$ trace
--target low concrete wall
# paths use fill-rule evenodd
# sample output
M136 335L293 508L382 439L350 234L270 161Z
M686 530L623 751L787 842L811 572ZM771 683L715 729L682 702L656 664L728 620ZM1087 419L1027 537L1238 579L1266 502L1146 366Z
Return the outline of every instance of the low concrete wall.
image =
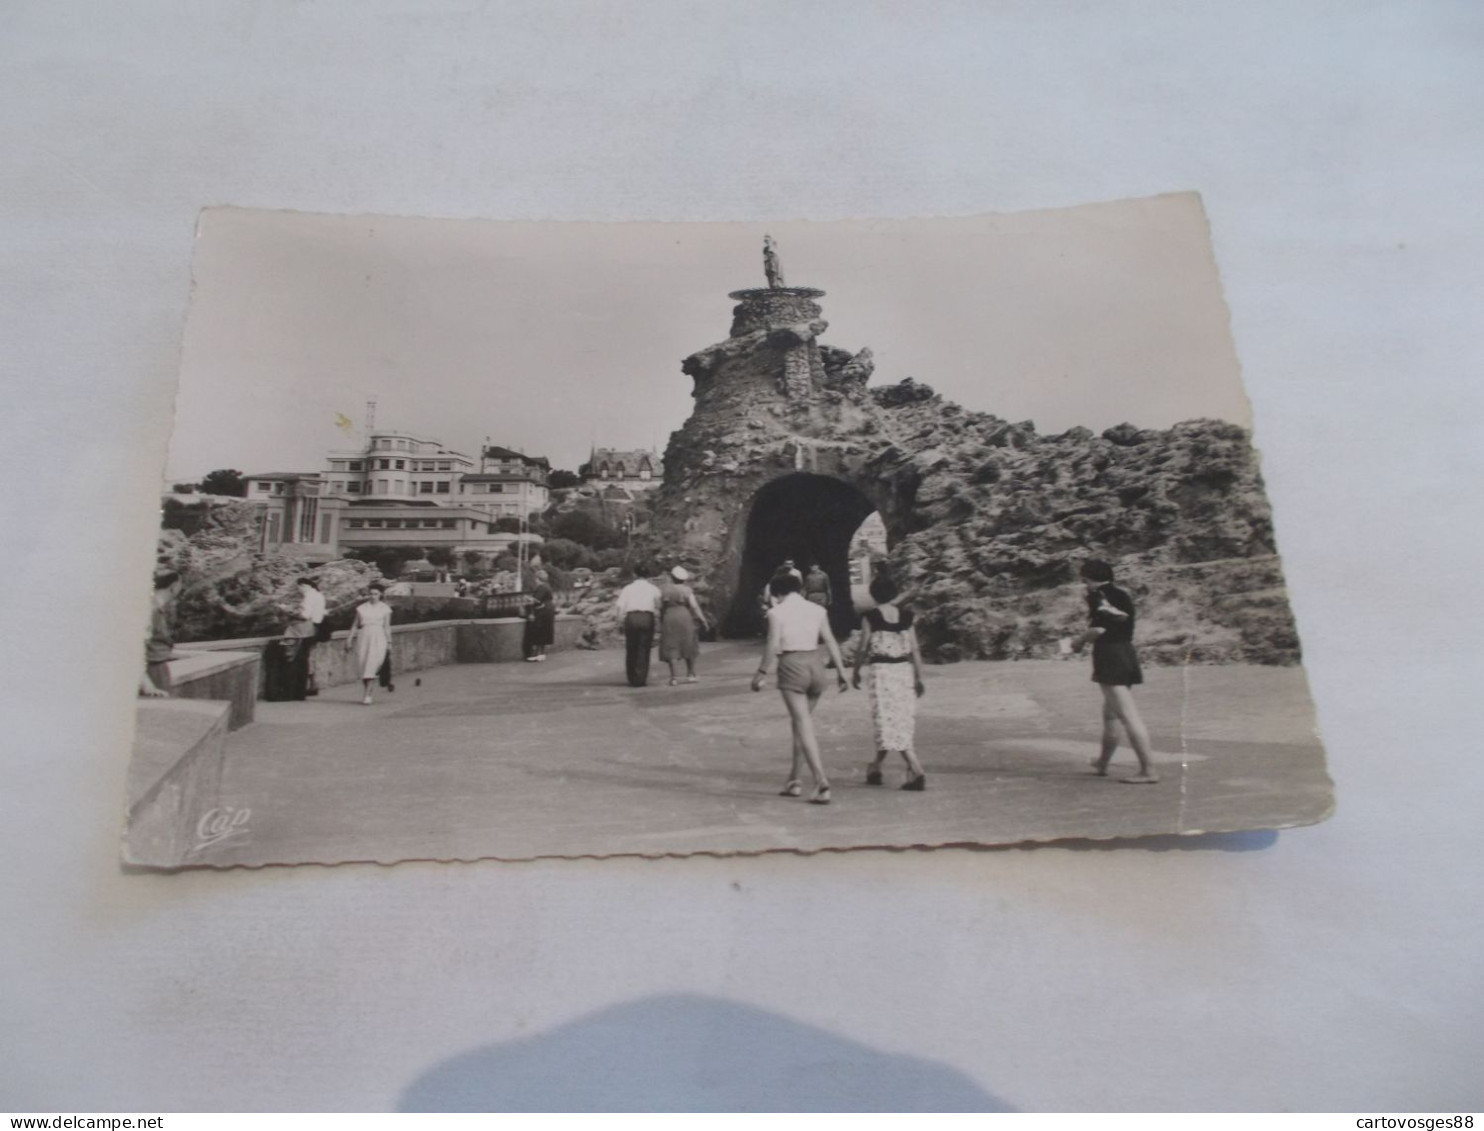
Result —
M199 652L181 649L177 658L169 662L171 698L180 699L226 701L230 709L228 725L233 731L253 721L256 700L260 694L261 680L260 650L242 650Z
M461 663L482 663L518 661L523 659L524 620L518 618L497 619L465 622L458 624L457 645L457 661ZM547 651L554 652L572 649L581 637L584 618L572 615L557 616L554 631L554 641Z
M520 661L524 621L516 617L485 620L452 620L391 626L392 671L395 675L451 663L480 663ZM356 681L361 676L343 645L348 633L336 631L330 641L316 646L312 660L315 677L320 687L332 687ZM198 642L180 646L180 653L219 656L226 654L250 655L255 661L277 637L261 637L222 641ZM553 644L548 651L557 652L574 648L582 636L583 618L573 615L559 615L556 619ZM260 662L253 677L257 696L262 695L263 679Z
M229 702L180 699L142 699L137 703L135 741L127 778L128 813L123 852L125 863L155 867L177 867L192 863L193 854L231 830L215 828L214 820L224 814L219 805L225 741L232 707Z
M460 622L445 621L392 627L391 638L391 666L394 678L400 674L457 662L456 638ZM354 654L345 648L345 634L336 633L334 639L315 648L312 658L314 676L320 687L327 688L357 681L362 676L356 666Z

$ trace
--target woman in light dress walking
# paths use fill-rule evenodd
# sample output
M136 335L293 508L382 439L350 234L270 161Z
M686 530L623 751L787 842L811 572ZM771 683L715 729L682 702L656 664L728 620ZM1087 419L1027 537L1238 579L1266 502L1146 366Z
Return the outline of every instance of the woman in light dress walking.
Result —
M709 628L709 622L702 611L692 590L685 584L690 575L683 567L675 566L670 572L670 579L660 587L661 622L660 658L668 664L670 671L669 686L675 686L678 682L677 663L683 660L686 667L685 683L697 683L695 667L699 652L698 626Z
M345 642L347 653L353 650L356 665L363 683L363 704L372 704L372 685L389 654L392 608L383 601L384 587L379 582L368 588L368 600L357 607L353 624Z
M916 756L914 746L916 699L924 694L921 657L912 612L894 604L899 589L884 573L873 579L868 590L877 607L864 614L852 681L854 687L860 688L862 666L871 664L870 695L876 756L868 768L866 784L878 787L884 783L883 764L891 750L899 752L907 764L909 776L901 788L907 791L925 791L926 773Z

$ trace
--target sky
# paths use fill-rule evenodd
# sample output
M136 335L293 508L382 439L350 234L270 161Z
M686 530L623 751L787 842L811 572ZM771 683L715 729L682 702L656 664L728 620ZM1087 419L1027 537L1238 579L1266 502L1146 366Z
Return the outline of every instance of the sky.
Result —
M913 377L969 409L1034 423L1044 434L1082 425L1098 430L1125 421L1156 429L1199 416L1251 423L1199 196L1180 194L1047 211L950 219L698 224L515 223L219 209L204 211L199 222L167 480L187 482L221 466L254 472L320 470L327 450L356 450L365 440L366 401L375 398L377 429L411 431L473 456L486 438L575 470L593 446L662 448L689 415L691 380L679 371L683 357L727 337L735 289L764 285L760 245L766 232L774 237L788 284L822 288L827 343L853 351L870 345L877 361L873 385Z

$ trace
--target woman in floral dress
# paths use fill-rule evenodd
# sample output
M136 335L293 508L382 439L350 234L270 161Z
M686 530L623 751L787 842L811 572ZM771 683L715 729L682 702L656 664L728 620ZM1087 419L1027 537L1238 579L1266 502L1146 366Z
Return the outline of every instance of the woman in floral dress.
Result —
M893 604L899 592L887 576L879 574L870 584L870 593L877 607L864 614L853 676L854 687L860 688L862 666L871 664L870 700L872 709L876 756L868 768L867 785L883 785L883 763L893 749L902 754L910 775L901 788L908 791L925 791L926 773L916 756L914 746L916 701L924 692L921 657L911 611Z

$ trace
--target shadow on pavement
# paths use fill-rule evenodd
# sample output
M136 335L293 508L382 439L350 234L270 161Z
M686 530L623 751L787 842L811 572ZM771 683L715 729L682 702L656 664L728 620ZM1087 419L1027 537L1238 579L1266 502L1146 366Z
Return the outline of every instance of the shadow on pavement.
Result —
M535 1037L481 1047L437 1064L407 1086L397 1108L404 1112L648 1111L747 1112L797 1111L1000 1112L1015 1110L955 1069L926 1059L884 1053L830 1032L753 1006L695 995L650 997L602 1010Z

